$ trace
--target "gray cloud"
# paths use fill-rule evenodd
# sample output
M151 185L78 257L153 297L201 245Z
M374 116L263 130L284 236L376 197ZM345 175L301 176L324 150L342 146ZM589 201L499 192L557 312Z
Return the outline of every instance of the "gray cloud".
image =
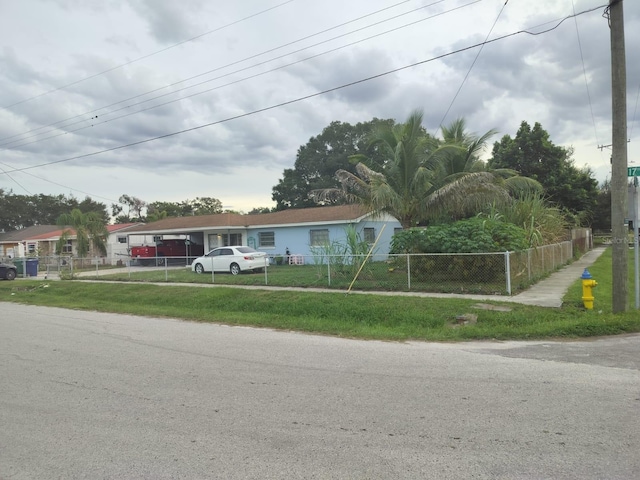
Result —
M130 6L134 9L147 24L150 32L155 39L162 43L176 43L193 37L203 32L205 28L200 24L198 12L203 8L203 0L184 0L177 2L170 0L143 0L130 2Z
M541 122L556 144L576 146L576 159L606 173L608 164L594 145L609 142L611 109L609 31L600 10L577 18L591 102L587 94L574 20L569 20L555 30L539 36L520 35L486 45L456 99L452 102L478 50L470 50L324 95L153 142L34 170L67 189L15 172L13 176L45 193L68 193L73 187L113 199L126 192L149 200L182 199L204 194L229 196L222 203L238 206L250 199L254 206L269 204L271 191L284 169L293 167L297 149L334 120L353 123L377 117L404 120L415 107L425 110L425 127L434 134L451 104L445 123L464 116L470 129L481 134L494 127L502 134L514 135L522 121ZM419 61L482 41L502 5L485 2L252 79L244 77L311 56L358 38L357 34L238 74L232 71L415 7L405 5L307 41L227 68L223 66L387 6L385 1L327 2L296 2L202 38L0 112L0 139L79 115L48 135L53 126L36 131L46 136L63 132L59 137L2 151L3 161L16 166L36 165L115 147L263 109ZM26 1L4 5L0 28L14 42L0 50L0 105L6 105L56 89L267 8L258 0L217 5L201 0L178 2L167 0L84 2L78 0ZM510 1L496 26L495 37L572 13L572 1L540 0L536 5ZM632 126L635 97L640 79L640 63L633 61L640 38L640 3L625 2L629 90L629 121ZM118 108L224 74L229 75L201 86L114 112ZM177 86L105 109L101 107L177 82ZM597 0L575 0L576 11L597 6ZM0 175L0 188L19 188L5 175ZM431 14L426 11L408 15L402 22L417 20ZM388 25L368 29L366 36L388 30ZM214 69L220 69L190 82L183 79ZM179 98L210 88L215 90L188 98ZM174 99L181 99L155 109L142 110ZM437 8L447 9L464 2L452 2ZM630 159L636 153L632 137Z

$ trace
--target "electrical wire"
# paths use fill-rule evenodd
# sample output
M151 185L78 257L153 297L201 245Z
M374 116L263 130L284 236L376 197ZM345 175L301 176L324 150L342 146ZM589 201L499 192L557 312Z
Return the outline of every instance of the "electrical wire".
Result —
M577 17L574 17L574 21L576 30L576 34L579 50L585 84L589 105L596 143L596 145L599 145L596 123L594 114L592 101L590 93L589 85L584 58L580 34L577 19ZM574 0L572 0L572 7L575 15L575 5ZM601 149L601 159L603 154Z
M483 50L484 46L483 44L478 51L466 74L463 79L439 124L440 128L442 128L443 124L451 109L455 101L460 93L479 57ZM493 31L509 0L506 0L499 12L498 15L485 38L486 42Z
M54 126L79 118L77 122L59 126L51 130L8 142L1 143L0 147L9 145L65 128L96 119L97 115L88 119L84 116L142 97L224 69L267 54L323 34L406 3L412 0L405 0L392 5L342 23L315 33L253 55L172 83L87 112L24 132L0 139L0 141L6 140ZM443 2L448 0L438 0L431 3L357 29L287 53L256 64L251 65L207 80L160 95L101 114L107 115L160 98L176 94L183 91L263 65L335 40L396 19ZM13 148L25 145L21 143ZM360 41L366 41L374 36ZM360 42L355 42L349 46Z
M75 81L42 93L5 106L0 106L0 110L10 109L14 107L55 92L59 91L105 74L137 62L141 60L146 59L174 48L201 38L205 36L219 31L247 20L263 14L297 0L287 0L287 1L230 23L188 39L169 46L155 52L150 53L127 62L110 68Z
M21 188L26 191L29 195L32 195L32 193L25 187L21 184L6 171L2 168L0 166L0 174L6 174L9 179L15 183ZM28 172L23 172L26 173Z
M458 49L424 60L393 69L374 75L314 93L276 104L193 127L109 148L75 156L11 170L4 174L29 170L46 166L58 164L132 147L198 130L204 128L220 124L272 110L313 98L379 78L422 65L488 44L493 43L521 34L536 36L547 33L556 29L568 19L594 11L606 6L602 5L560 19L554 27L538 32L531 32L527 30L521 30L497 37L493 39Z
M69 190L81 193L93 198L100 198L104 200L107 200L113 203L119 203L119 201L93 194L71 187L64 185L43 177L41 177L30 172L24 171L20 172L32 177L46 182ZM0 166L0 170L4 173L22 188L30 195L34 195L32 193L6 173ZM0 162L0 164L10 168L15 169L12 165L4 162Z
M474 0L466 4L409 23L323 52L262 72L218 86L148 107L87 125L71 130L69 130L28 142L13 145L10 149L15 149L24 146L73 133L117 120L197 96L232 85L233 85L302 63L310 60L390 33L467 7L482 1L483 0ZM174 94L180 91L188 89L250 69L290 55L291 53L252 66L248 67L187 87L119 108L105 114L108 115ZM354 32L350 32L296 51L292 53L297 53L307 49L347 35ZM9 149L5 146L22 140L0 144L3 150ZM86 119L66 126L64 128L81 123L85 123ZM54 129L37 136L52 132L59 129ZM97 115L90 120L98 119ZM359 31L370 26L355 30Z
M391 9L408 2L413 0L404 0L394 4L375 11L350 20L313 34L304 37L300 39L294 41L266 51L258 54L219 68L216 70L240 63L249 59L255 58L259 56L263 55L294 44L319 35L327 32L347 25L363 19L380 13ZM115 203L119 203L119 201L96 195L77 189L63 185L58 183L36 175L28 172L22 172L33 177L64 188L97 198L101 198ZM35 129L8 137L3 138L5 139L12 138L45 128L48 126L56 125L56 124L65 122L70 119L59 121L52 124L43 126ZM130 98L89 112L72 117L70 118L73 119L80 117L89 113L93 113L117 104L122 103L131 99ZM438 3L441 3L446 0L439 0L431 4L424 6L401 15L399 16L405 15L414 11L434 5ZM167 86L163 87L136 96L131 98L137 98L162 89L175 85L174 84ZM28 192L29 191L25 188L15 180L7 173L2 170L3 173L5 173L23 189ZM153 54L144 57L140 57L140 58L126 64L120 65L124 66L134 62L153 55ZM205 72L190 78L195 78L211 72ZM11 168L16 168L1 161L0 163ZM174 47L172 46L162 50L154 53L159 53ZM202 37L202 36L207 34L203 34L193 38L191 40ZM120 66L104 72L101 73L106 73L120 67ZM175 46L180 45L187 42L185 41L173 46ZM89 119L92 120L98 118L97 114L96 116ZM181 83L190 79L186 79L176 83ZM83 119L82 122L86 121L86 119ZM284 5L283 3L278 6ZM16 143L14 142L7 142L10 143ZM112 111L107 113L113 113ZM35 143L34 141L29 143ZM93 76L100 75L97 74ZM397 18L397 16L393 18ZM36 136L41 134L37 134Z

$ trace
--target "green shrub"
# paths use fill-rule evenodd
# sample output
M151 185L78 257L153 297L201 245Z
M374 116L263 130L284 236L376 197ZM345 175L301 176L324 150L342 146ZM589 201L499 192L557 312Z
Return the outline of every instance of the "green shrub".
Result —
M525 230L520 227L494 219L480 218L476 217L449 224L432 226L424 228L414 228L397 233L392 239L391 254L411 253L415 254L444 253L456 254L461 253L486 253L524 250L528 247ZM502 257L494 255L438 256L428 256L412 258L412 272L420 279L424 280L442 275L460 279L479 279L489 281L503 274L504 266Z
M516 225L493 219L480 218L476 217L449 224L432 226L424 228L414 228L402 231L394 235L391 247L391 253L395 254L408 253L479 253L513 251L519 251L528 248L525 231Z

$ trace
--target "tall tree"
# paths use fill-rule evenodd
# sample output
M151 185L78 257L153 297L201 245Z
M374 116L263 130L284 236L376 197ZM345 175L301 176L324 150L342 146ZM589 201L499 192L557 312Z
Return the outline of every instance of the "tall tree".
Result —
M557 205L573 213L583 213L592 214L596 204L598 192L597 188L598 184L591 170L587 168L583 169L577 168L572 160L573 150L559 146L553 144L549 137L549 133L542 128L541 124L536 122L533 128L525 121L523 121L514 139L507 135L493 145L492 158L487 162L490 168L506 168L515 170L523 176L537 180L544 188L548 198Z
M604 232L611 232L611 183L609 179L607 179L599 186L596 204L591 221L591 225L592 229Z
M149 221L155 221L161 218L172 217L179 217L191 215L191 208L186 209L184 202L176 202L157 201L151 202L147 205L147 216Z
M0 231L10 231L22 229L34 225L51 225L56 224L57 218L62 214L76 208L86 213L92 211L97 212L106 223L108 219L107 206L88 197L80 202L73 196L36 194L32 195L18 195L0 188Z
M187 202L192 208L193 215L208 215L222 213L223 211L223 207L222 203L219 199L211 197L197 197L191 201L187 200Z
M441 127L443 139L440 145L452 145L460 148L447 150L445 155L440 156L434 166L434 176L433 183L438 188L442 188L471 173L482 172L488 173L493 177L491 181L512 196L521 196L542 194L542 186L536 181L527 177L521 176L515 170L507 168L492 168L480 158L482 154L486 149L489 141L497 132L494 128L481 135L476 134L468 131L466 122L462 117L453 121L449 125ZM477 192L477 199L466 198L464 202L456 202L449 205L446 212L447 217L454 219L477 214L478 207L490 200L482 189ZM464 191L464 195L474 195L473 190ZM508 198L500 194L494 201L501 197Z
M65 227L56 247L56 252L60 254L68 240L75 231L77 245L76 248L79 257L85 257L90 251L92 246L94 247L104 255L106 255L106 244L108 233L105 223L98 213L94 212L83 213L80 209L74 209L69 213L62 214L57 221L57 225L61 227Z
M197 197L193 200L187 200L179 202L170 202L160 201L152 202L147 205L148 221L154 221L161 218L191 216L217 214L223 212L222 202L218 199L213 197Z
M370 121L352 125L345 122L335 121L325 127L320 135L313 137L304 145L299 148L293 169L285 169L283 177L273 189L272 197L276 204L276 210L282 210L288 208L302 208L318 206L316 202L309 197L310 192L319 189L336 188L340 185L335 176L336 171L342 169L355 173L355 167L349 161L349 157L357 153L367 153L373 162L382 160L374 150L367 152L368 139L373 130L382 125L391 126L395 122L389 119L385 120L375 118ZM336 198L331 200L327 199L326 203L344 203L343 199Z
M409 117L405 123L377 130L374 134L371 143L385 158L384 162L370 163L364 155L357 155L351 158L357 163L355 174L345 170L338 171L336 175L341 183L341 187L315 191L314 195L319 199L337 197L363 204L372 210L389 213L399 220L404 228L410 228L421 222L440 217L445 213L450 216L459 216L470 210L478 211L486 202L508 198L508 191L496 175L484 169L477 156L483 138L491 133L479 138L465 133L466 141L448 134L451 130L446 130L447 141L439 141L426 133L422 125L423 113L417 109Z
M136 197L124 194L119 197L119 204L111 204L112 212L112 216L115 217L115 223L145 222L145 216L143 215L143 211L147 205L146 202ZM126 213L124 210L126 206Z

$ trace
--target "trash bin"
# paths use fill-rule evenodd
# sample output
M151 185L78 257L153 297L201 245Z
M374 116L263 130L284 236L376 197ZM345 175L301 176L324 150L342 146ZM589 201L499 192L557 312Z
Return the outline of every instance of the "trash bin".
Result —
M37 258L30 258L26 260L26 275L28 276L37 277L38 273L38 266L39 262Z
M13 259L13 263L16 267L16 271L17 275L21 276L24 275L24 260L22 259Z

